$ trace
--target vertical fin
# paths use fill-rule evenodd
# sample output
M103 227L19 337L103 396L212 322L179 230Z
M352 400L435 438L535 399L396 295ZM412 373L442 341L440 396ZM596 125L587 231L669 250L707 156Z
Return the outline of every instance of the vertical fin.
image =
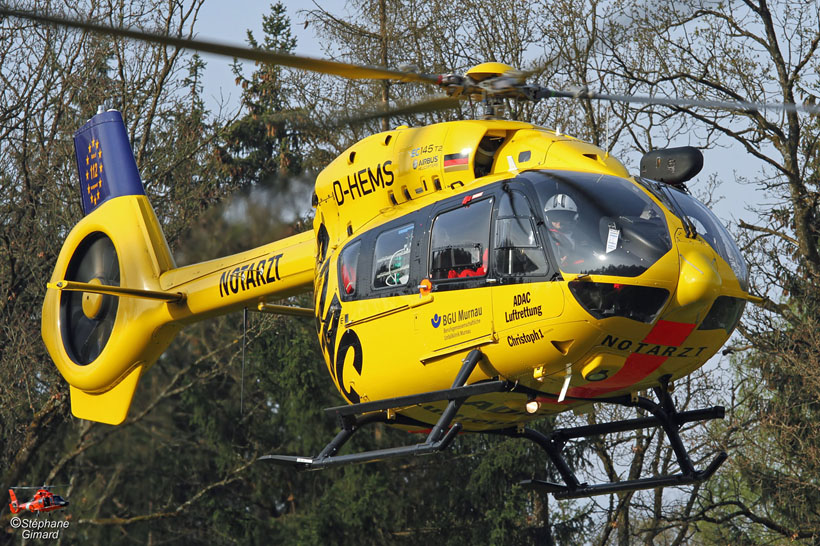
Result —
M18 502L15 494L13 490L14 489L9 489L9 493L11 502L10 502L9 506L11 511L11 513L15 514L19 512Z
M96 115L74 134L74 140L84 215L88 215L104 202L111 198L126 195L145 195L143 187L121 114L114 109Z

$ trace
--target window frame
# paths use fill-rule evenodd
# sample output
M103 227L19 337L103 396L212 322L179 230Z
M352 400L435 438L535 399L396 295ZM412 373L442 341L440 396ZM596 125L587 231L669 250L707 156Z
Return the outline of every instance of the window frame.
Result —
M381 226L381 229L377 228L378 233L373 238L370 268L370 284L369 289L374 292L381 294L391 289L396 290L400 289L411 284L412 278L414 244L417 240L416 235L416 223L411 219L405 219L405 216L403 223L390 227ZM376 287L376 252L379 239L386 234L408 227L412 228L412 233L409 252L408 253L408 281L399 285Z
M421 209L401 216L372 228L363 227L364 232L344 243L343 247L338 256L334 258L337 262L337 281L339 288L340 300L344 302L417 294L421 277L423 254L420 250L421 243L428 231L423 222L426 218L426 209ZM381 234L413 223L413 235L411 244L409 278L406 284L394 287L374 288L372 276L374 263L376 241ZM341 277L341 253L358 241L362 244L357 265L356 284L356 296L350 296L344 292Z
M498 222L505 219L524 218L516 216L501 216L502 201L506 194L518 193L524 198L529 211L529 220L535 239L535 245L531 247L503 247L507 248L523 248L540 250L545 262L546 269L544 273L526 274L509 274L501 272L497 268L496 260L492 259L492 272L498 278L498 282L502 284L513 282L527 282L531 279L540 282L547 278L552 278L556 269L548 246L544 244L545 225L542 219L533 208L533 198L527 186L513 181L504 181L500 190L497 201L494 207L491 229L491 256L499 249L495 240L498 228ZM512 206L512 197L509 198Z
M357 238L348 242L339 252L337 263L337 284L341 301L353 301L362 299L361 281L362 259L362 250L365 245L362 238ZM353 294L348 294L346 290L342 276L343 260L343 255L357 245L359 245L358 255L356 261L356 266L354 282L354 290Z
M345 242L340 252L344 252L350 246L360 240L363 246L358 258L356 281L356 295L352 297L343 292L341 278L341 266L337 267L337 282L341 301L345 302L417 294L421 279L430 279L434 291L460 290L499 284L516 284L563 280L550 246L545 244L549 235L544 220L533 211L533 203L537 202L537 196L529 181L520 175L515 178L496 182L460 193L391 220L373 228L364 227L364 233ZM432 237L434 221L442 214L481 202L492 198L488 236L488 256L487 275L480 277L469 277L433 280L430 275L430 266L432 262ZM501 199L499 194L510 189L521 192L527 200L535 227L535 235L547 262L546 275L514 276L499 275L495 270L494 249L494 238ZM381 234L414 223L408 283L397 287L373 288L372 277L376 241ZM464 205L464 198L479 193L480 197Z
M428 232L426 237L427 245L425 256L425 275L433 284L435 290L442 291L456 289L463 289L484 286L495 281L491 274L493 266L491 252L492 236L497 198L496 193L489 188L485 187L477 191L464 192L445 201L441 206L433 208L428 216ZM488 262L485 275L481 276L433 279L431 273L433 245L432 237L435 221L442 215L483 202L491 200L490 206L487 239ZM466 203L463 202L466 197L480 192L479 197Z

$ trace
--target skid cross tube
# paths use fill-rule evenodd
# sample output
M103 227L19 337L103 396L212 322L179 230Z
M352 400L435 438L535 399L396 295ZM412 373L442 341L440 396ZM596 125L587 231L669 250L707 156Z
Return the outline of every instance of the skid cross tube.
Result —
M678 412L667 389L668 378L662 378L660 387L653 389L659 400L658 404L644 397L633 398L629 396L610 398L606 402L643 409L651 413L651 417L632 419L599 424L559 429L546 435L528 428L511 428L498 431L499 434L528 439L538 444L546 452L565 484L560 484L538 480L527 480L520 483L526 487L550 493L557 499L575 498L677 485L689 485L699 483L711 477L727 458L726 452L720 452L704 470L699 471L695 469L679 434L680 427L686 423L714 419L723 419L724 407L717 406L706 409ZM650 427L662 427L675 454L681 472L676 474L592 485L580 482L561 453L568 440L606 434L643 429Z
M331 408L330 412L336 414L339 418L342 428L316 457L308 457L281 455L268 455L260 457L259 460L268 460L277 464L312 470L345 464L369 462L410 455L424 455L447 449L463 426L459 423L451 424L461 406L468 397L485 392L497 392L510 389L504 381L490 382L491 390L470 388L481 387L486 384L465 387L465 383L483 355L478 349L473 349L463 361L462 366L454 381L451 389L424 394L433 395L433 400L449 400L448 404L423 443L345 455L336 455L343 445L351 438L353 434L367 424L378 422L399 421L402 416L394 416L395 421L389 419L385 410L413 404L418 395L380 401L365 403L339 408ZM360 416L356 414L377 411L381 413L370 413ZM355 408L355 410L340 411L348 408Z

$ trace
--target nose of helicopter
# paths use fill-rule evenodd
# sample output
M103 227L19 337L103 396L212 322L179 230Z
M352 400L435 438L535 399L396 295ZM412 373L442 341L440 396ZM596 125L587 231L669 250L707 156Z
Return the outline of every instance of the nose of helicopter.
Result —
M679 245L680 269L677 289L674 298L676 308L673 312L677 320L689 322L695 322L706 314L714 301L721 294L722 280L718 270L716 254L711 248L705 245L695 243L691 244Z

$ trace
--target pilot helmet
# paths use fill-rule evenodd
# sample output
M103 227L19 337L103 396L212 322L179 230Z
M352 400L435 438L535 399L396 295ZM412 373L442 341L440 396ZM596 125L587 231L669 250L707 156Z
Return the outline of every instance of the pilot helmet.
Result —
M578 216L578 210L575 202L568 194L559 193L549 198L544 208L544 211L549 221L553 223L560 223L560 229L566 229L574 226Z

